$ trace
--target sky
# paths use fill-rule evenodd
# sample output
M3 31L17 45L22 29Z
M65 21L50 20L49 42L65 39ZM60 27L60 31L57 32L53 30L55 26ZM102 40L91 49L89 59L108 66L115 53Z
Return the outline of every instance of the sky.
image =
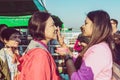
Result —
M50 13L53 15L55 15L59 17L62 21L63 22L65 27L69 27L75 29L79 29L82 24L84 24L84 21L86 17L86 14L91 11L96 10L105 10L110 16L110 18L113 18L118 20L118 29L120 29L120 0L45 0L45 4L48 11Z

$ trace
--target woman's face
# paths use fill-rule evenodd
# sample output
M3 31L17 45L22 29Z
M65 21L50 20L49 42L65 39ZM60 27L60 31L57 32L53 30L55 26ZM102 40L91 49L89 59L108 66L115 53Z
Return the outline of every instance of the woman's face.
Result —
M52 18L53 17L49 17L47 21L46 22L45 33L45 37L47 40L56 39L57 38L56 29L57 29Z
M17 48L18 47L20 42L21 42L20 37L20 35L16 33L15 33L11 35L9 39L10 40L5 40L5 45L11 47L16 47Z
M87 17L85 21L85 24L83 25L81 30L83 35L86 36L91 37L93 29L93 22Z
M112 34L113 34L117 32L117 25L112 19L110 22L112 27L112 31L113 29Z

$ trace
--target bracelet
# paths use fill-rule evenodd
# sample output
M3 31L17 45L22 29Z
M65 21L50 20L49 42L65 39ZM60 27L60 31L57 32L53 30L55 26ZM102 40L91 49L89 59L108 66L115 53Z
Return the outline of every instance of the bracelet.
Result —
M68 53L65 57L65 64L69 59L73 59L72 58Z

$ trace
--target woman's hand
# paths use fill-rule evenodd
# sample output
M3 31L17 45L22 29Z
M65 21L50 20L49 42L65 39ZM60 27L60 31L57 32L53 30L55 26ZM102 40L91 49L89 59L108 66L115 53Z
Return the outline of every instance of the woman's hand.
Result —
M58 48L54 51L57 53L62 56L70 55L72 58L73 55L71 51L70 51L68 47L66 48L61 47L59 48Z
M59 27L57 27L57 39L61 47L67 48L65 47L67 47L65 43L64 42L64 36L61 35Z
M65 56L68 52L69 54L69 50L67 48L63 48L62 47L58 48L54 51L60 55Z

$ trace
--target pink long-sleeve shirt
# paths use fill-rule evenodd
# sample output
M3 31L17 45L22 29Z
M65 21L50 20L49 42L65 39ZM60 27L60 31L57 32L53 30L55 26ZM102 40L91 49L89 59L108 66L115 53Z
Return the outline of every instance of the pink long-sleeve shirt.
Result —
M89 48L84 55L83 60L83 62L79 70L78 71L73 73L71 77L71 80L111 80L112 76L112 63L113 63L111 50L110 49L107 43L103 42L98 44L97 44Z

